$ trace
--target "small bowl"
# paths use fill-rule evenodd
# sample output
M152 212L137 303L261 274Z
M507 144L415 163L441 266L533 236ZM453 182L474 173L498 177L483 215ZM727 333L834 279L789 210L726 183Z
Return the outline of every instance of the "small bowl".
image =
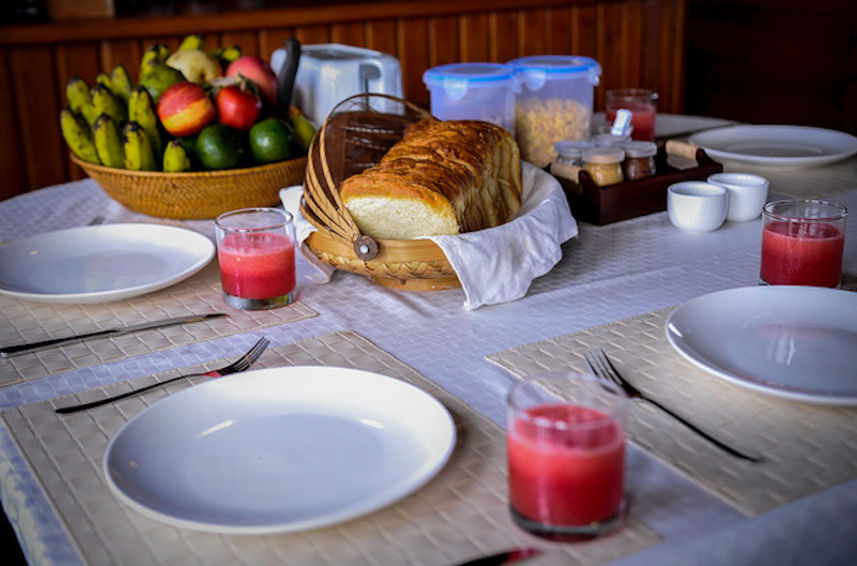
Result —
M729 191L724 187L701 181L686 181L670 185L668 189L667 204L669 218L672 224L682 230L690 232L709 232L717 229L724 223L729 207Z
M769 188L769 180L756 174L724 172L714 174L708 177L707 182L726 188L729 192L729 208L726 219L735 222L745 222L759 217L766 202Z

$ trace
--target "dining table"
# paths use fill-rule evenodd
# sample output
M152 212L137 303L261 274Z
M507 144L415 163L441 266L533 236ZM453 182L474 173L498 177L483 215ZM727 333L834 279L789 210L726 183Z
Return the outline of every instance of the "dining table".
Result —
M577 235L562 244L562 258L548 273L534 279L523 298L468 310L462 289L414 292L381 286L360 275L337 270L328 282L298 253L296 300L289 306L263 311L232 310L223 303L216 259L189 278L150 293L105 303L75 304L45 302L0 294L0 346L202 312L225 312L227 317L87 341L0 359L0 499L29 564L453 564L518 547L535 547L543 552L529 563L577 565L855 564L857 550L857 407L804 402L734 385L689 362L671 346L664 331L666 319L679 305L714 292L759 286L762 219L726 223L710 233L688 233L675 228L664 211L600 226L577 220ZM56 415L54 408L98 398L193 371L207 371L235 359L263 336L272 342L253 369L295 366L344 367L370 371L405 381L437 398L453 416L457 438L450 458L435 475L399 499L346 520L285 532L251 533L213 532L161 521L129 505L110 489L101 463L110 439L133 417L162 400L210 378L190 378L120 402L70 415ZM652 406L635 402L629 410L626 482L628 513L618 533L583 542L563 543L536 538L518 529L509 517L504 435L507 393L517 381L546 371L586 371L584 352L600 345L628 379L719 437L763 456L761 463L745 462L722 452ZM0 243L86 225L97 217L106 225L144 223L186 228L215 241L214 221L155 218L134 212L111 200L93 179L84 179L31 191L0 202ZM795 168L724 161L724 170L759 174L770 180L769 198L814 198L836 201L857 212L857 156L831 163ZM659 114L655 134L683 139L691 132L729 125L731 121L707 117ZM841 292L857 306L857 221L848 219Z

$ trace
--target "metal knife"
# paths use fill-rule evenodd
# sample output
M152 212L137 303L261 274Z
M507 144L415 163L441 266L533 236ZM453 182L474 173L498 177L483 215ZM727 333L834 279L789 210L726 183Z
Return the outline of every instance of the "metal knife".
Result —
M157 321L153 321L121 328L102 330L63 338L49 339L31 343L9 346L0 348L0 357L4 358L57 346L73 342L80 342L94 338L111 336L110 337L120 336L143 330L167 327L187 323L197 322L219 317L226 316L226 313L209 313L200 315L189 315Z
M530 558L541 554L541 550L534 548L518 548L487 556L473 559L457 564L457 566L497 566L509 564Z

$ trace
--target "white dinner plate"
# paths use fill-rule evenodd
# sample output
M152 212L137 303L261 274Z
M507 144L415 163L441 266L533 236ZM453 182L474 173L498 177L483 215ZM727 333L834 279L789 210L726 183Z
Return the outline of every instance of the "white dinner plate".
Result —
M762 125L760 126L734 126L709 130L692 135L689 139L690 143L703 148L711 158L720 161L730 161L747 164L775 166L782 168L796 168L826 164L845 159L857 153L857 138L846 133L813 127L792 126Z
M108 444L103 463L109 486L120 499L150 517L185 528L233 534L257 534L303 530L338 523L384 507L424 485L445 465L455 444L455 427L449 412L434 397L405 382L366 371L322 366L298 366L259 370L217 379L191 387L156 403L126 423Z
M673 347L692 363L727 381L762 392L805 402L848 405L857 404L857 292L811 287L785 286L759 286L733 289L708 294L686 302L672 312L666 323L666 334Z
M159 290L190 277L204 267L214 257L215 245L205 236L183 228L145 223L128 223L89 226L53 231L14 241L0 246L0 293L34 301L60 303L100 303L120 300Z

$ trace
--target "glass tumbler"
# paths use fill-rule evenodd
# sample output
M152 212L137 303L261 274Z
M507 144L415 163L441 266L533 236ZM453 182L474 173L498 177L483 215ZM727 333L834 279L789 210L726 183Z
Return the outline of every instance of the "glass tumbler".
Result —
M274 308L290 304L293 300L296 282L295 259L295 229L292 215L284 210L272 208L247 208L224 213L215 220L218 256L224 300L230 307L246 310L258 310Z
M842 274L847 208L837 203L818 200L783 200L767 203L763 208L763 222L760 279L760 285L800 285L836 288L840 286Z
M615 119L617 110L622 109L628 110L632 113L631 122L632 126L631 139L639 141L655 141L655 126L658 94L653 90L637 88L624 88L622 89L611 89L606 92L605 114L607 122L612 124Z
M552 540L566 541L585 540L614 531L621 526L624 514L625 437L623 427L623 419L628 401L619 388L586 374L565 372L546 374L522 381L513 386L507 398L507 446L510 513L515 523L526 532Z

